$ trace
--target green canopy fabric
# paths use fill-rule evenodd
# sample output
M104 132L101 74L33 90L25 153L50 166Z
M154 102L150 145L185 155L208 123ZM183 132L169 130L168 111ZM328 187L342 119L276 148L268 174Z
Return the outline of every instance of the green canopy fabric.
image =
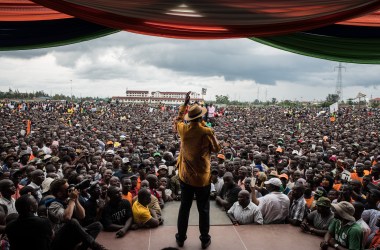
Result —
M380 64L380 38L352 38L332 36L300 32L289 35L268 37L264 38L249 38L252 40L272 47L307 56L341 62L365 64Z

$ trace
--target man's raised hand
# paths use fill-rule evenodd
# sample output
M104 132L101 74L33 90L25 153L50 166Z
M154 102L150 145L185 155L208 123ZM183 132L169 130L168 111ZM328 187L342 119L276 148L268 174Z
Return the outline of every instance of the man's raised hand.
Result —
M190 101L190 97L191 91L187 92L185 99L185 105L188 105Z

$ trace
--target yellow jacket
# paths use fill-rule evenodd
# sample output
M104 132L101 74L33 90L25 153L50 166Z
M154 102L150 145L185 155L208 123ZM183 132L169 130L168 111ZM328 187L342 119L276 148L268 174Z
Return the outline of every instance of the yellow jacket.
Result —
M211 152L217 153L221 149L212 129L206 126L204 122L192 122L185 124L183 120L186 108L186 106L181 106L179 112L177 119L175 121L175 127L181 139L181 148L177 163L179 171L179 178L186 184L197 187L203 187L209 185L211 182L210 158Z

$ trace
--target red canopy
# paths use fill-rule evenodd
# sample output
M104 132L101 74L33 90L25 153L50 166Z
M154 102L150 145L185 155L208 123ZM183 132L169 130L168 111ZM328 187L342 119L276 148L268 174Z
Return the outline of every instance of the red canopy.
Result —
M37 21L50 20L57 19L70 18L71 16L52 10L27 0L0 0L0 21Z
M377 12L374 12L364 16L356 18L341 22L340 24L348 25L363 26L380 27L380 11L375 11Z
M348 19L380 9L380 0L286 0L189 0L185 1L171 0L90 0L34 0L34 2L67 14L95 23L117 29L121 29L133 32L151 35L177 38L198 39L209 39L260 36L270 36L284 34L316 28Z

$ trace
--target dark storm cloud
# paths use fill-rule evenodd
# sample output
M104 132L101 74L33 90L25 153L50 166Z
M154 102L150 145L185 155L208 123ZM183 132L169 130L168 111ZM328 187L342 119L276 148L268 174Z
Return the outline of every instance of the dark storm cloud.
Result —
M131 36L127 41L124 56L133 58L133 60L137 61L160 68L168 69L176 72L180 72L187 75L208 77L213 76L219 76L224 77L227 81L244 80L251 80L263 84L268 84L273 85L277 81L296 81L304 74L311 74L322 71L331 71L332 63L321 60L280 52L273 55L258 52L256 48L263 48L269 51L270 49L251 41L247 39L229 40L193 41L168 39L154 38L149 38L140 43L141 36ZM152 40L147 44L146 40Z
M328 87L335 86L337 73L334 68L339 63L288 53L259 44L248 39L197 41L168 39L138 35L126 32L121 32L116 34L85 42L60 47L35 50L8 52L1 52L0 57L22 58L26 60L43 56L49 53L53 55L58 65L71 70L78 78L91 80L112 79L119 79L127 77L133 77L134 67L147 66L146 75L149 76L149 68L153 67L174 72L185 77L208 77L219 76L232 83L237 80L247 80L262 84L273 85L280 81L312 86L324 86ZM357 86L370 87L379 85L378 76L380 65L366 65L344 64L348 70L343 71L344 86ZM98 58L111 53L116 62L108 64ZM81 64L82 60L86 61L85 65Z
M6 57L10 58L29 59L42 56L47 54L49 53L49 49L35 49L31 50L27 50L11 51L2 51L0 54L0 58L4 58Z

